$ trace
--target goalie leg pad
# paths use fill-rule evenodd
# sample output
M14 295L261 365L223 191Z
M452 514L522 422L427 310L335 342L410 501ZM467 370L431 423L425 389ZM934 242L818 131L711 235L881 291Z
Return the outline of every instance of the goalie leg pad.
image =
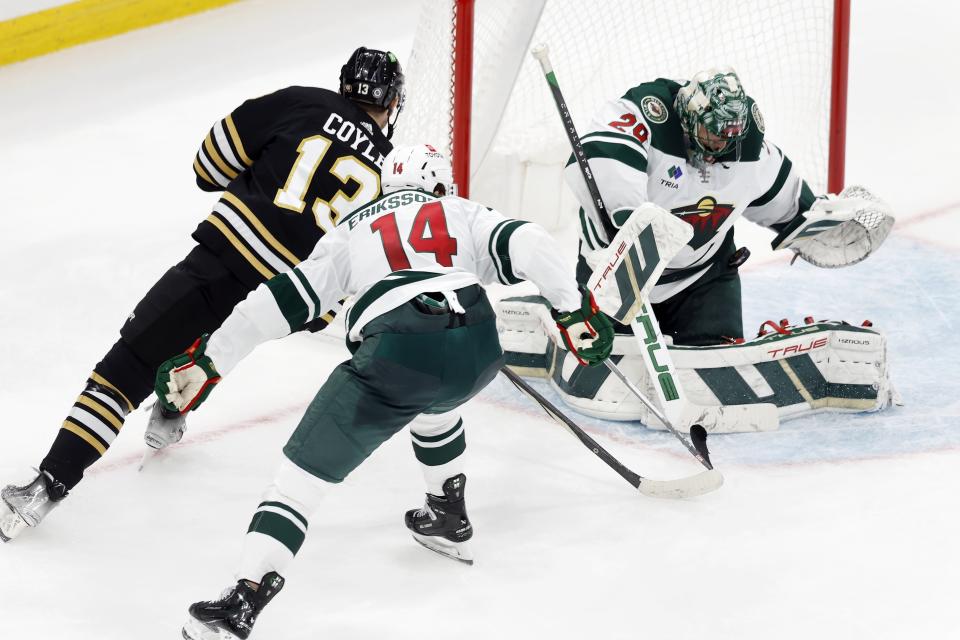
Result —
M684 422L702 423L711 434L777 429L779 421L824 411L843 412L872 412L902 403L890 378L885 336L876 330L838 322L826 321L783 329L788 333L773 333L738 344L699 347L670 346L670 354L675 362L679 381L697 415L685 416ZM586 415L614 421L639 421L656 430L664 427L606 368L580 368L573 356L551 344L543 334L545 368L534 368L536 374L549 376L551 385L567 405ZM653 386L647 374L635 340L629 336L618 336L614 343L612 359L649 398L655 397ZM507 351L508 363L542 357L540 353Z
M544 329L543 322L544 315L549 318L551 306L547 300L540 296L522 296L505 298L496 304L497 325L500 343L505 355L507 365L518 374L527 377L548 377L547 352L551 341Z
M681 382L692 402L708 405L766 402L776 405L781 420L827 410L843 412L868 412L880 410L900 402L889 376L885 336L875 329L855 326L839 321L822 321L798 326L785 325L778 331L738 344L709 347L675 347L670 351L680 372Z

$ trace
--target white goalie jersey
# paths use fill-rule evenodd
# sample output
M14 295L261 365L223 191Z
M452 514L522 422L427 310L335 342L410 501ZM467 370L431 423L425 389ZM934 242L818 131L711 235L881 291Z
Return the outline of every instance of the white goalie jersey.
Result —
M454 290L475 284L533 282L557 310L579 309L581 299L571 266L560 258L561 252L552 237L538 225L520 220L513 220L479 204L456 196L436 197L422 191L410 189L390 193L343 218L332 232L322 237L308 259L287 273L280 274L252 292L211 338L207 351L224 375L259 343L298 331L304 324L337 306L342 298L354 296L344 311L348 337L352 341L363 340L362 329L372 319L426 292L443 292L456 311Z
M691 225L694 237L673 258L650 295L650 302L663 302L687 288L707 273L714 262L727 259L734 249L732 233L734 222L741 216L778 232L813 204L816 199L788 157L779 148L764 139L764 121L759 109L751 98L748 135L733 157L710 164L692 162L688 157L684 135L673 101L680 84L662 78L633 88L621 98L606 103L591 120L582 137L583 148L610 216L607 220L597 212L577 164L570 159L563 176L582 206L580 213L581 254L592 269L595 255L607 245L633 209L646 201L654 203Z

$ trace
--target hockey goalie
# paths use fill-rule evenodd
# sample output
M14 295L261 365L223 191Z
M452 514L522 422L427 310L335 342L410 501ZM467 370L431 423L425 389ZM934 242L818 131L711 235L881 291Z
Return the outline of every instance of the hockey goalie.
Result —
M642 289L650 308L640 322L619 324L613 354L622 371L652 398L668 401L652 375L660 371L653 348L662 343L661 360L672 360L670 389L684 398L683 423L701 422L712 433L777 429L780 419L824 411L877 411L900 401L889 379L885 335L870 326L856 326L840 321L768 322L756 337L745 338L738 268L750 253L734 245L733 223L742 216L777 233L772 248L795 252L794 256L822 268L844 267L864 260L881 245L895 222L888 205L864 187L848 187L841 193L816 197L784 153L764 137L764 121L757 103L745 93L737 74L729 67L704 70L686 84L664 79L643 83L601 107L582 136L582 146L607 211L598 211L577 161L571 156L563 176L580 203L578 279L584 285L611 257L630 223L629 241L648 231L650 255L634 255L636 272L650 278ZM606 368L580 368L568 352L553 347L542 328L546 302L537 297L503 299L498 308L501 337L510 365L524 375L545 376L566 403L583 413L610 420L639 420L653 429L663 426ZM655 229L658 217L663 223L680 220L688 225L679 244ZM634 243L634 254L645 253L642 242Z

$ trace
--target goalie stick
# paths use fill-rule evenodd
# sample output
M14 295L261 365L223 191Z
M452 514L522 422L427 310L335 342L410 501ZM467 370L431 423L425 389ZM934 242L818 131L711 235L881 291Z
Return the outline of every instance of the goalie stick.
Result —
M719 489L723 483L723 476L717 471L712 469L690 476L673 480L655 480L641 476L625 466L554 405L535 390L518 375L504 366L501 371L511 383L541 406L547 414L576 437L599 458L641 493L649 497L670 498L682 499L702 495Z
M627 289L633 288L634 300L622 300L616 313L603 310L618 320L631 325L637 340L641 343L644 363L652 379L660 382L654 386L665 409L661 414L635 385L627 384L629 390L640 399L681 443L709 470L713 470L706 445L706 432L702 425L694 424L690 429L690 441L673 426L687 402L679 387L675 384L675 370L669 357L666 346L655 320L643 304L644 283L637 281L637 275L631 264L636 248L632 246L637 239L631 237L619 242L621 234L630 227L629 220L617 234L607 231L612 247L624 246L624 250L616 251L616 258L629 272ZM531 53L541 66L588 190L603 222L610 219L571 116L550 61L546 44L538 44ZM607 360L604 364L622 381L629 382L614 362ZM666 262L661 260L659 267L646 274L648 282L655 282ZM639 331L652 328L656 341L650 346ZM654 353L658 348L661 353L659 363ZM591 278L591 284L598 277L596 271ZM605 271L610 272L614 265L608 264ZM653 232L653 223L645 230ZM606 279L606 272L600 278Z

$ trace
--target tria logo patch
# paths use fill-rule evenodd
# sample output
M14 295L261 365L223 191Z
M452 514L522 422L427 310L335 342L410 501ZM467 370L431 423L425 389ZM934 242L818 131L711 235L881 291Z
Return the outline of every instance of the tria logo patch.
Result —
M672 209L671 213L678 215L686 222L692 225L696 233L712 232L721 226L734 210L734 205L717 203L716 199L710 196L705 196L699 200L697 204L680 207Z
M671 178L675 180L679 179L683 174L682 170L677 166L675 165L670 167L667 171L667 175Z

